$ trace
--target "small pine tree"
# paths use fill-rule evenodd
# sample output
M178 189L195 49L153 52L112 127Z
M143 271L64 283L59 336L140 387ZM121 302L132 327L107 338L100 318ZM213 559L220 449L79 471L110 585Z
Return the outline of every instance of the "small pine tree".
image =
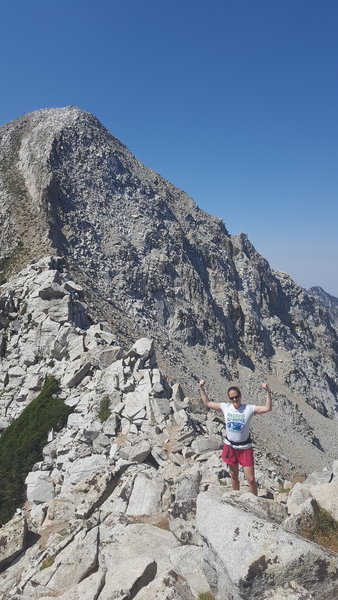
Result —
M25 498L25 479L35 463L42 460L42 449L47 444L48 432L52 429L60 430L66 423L69 415L74 410L63 403L65 402L57 397L58 385L54 377L48 377L45 382L42 391L22 412L3 433L0 440L0 524L7 522L12 516L17 508L23 505Z

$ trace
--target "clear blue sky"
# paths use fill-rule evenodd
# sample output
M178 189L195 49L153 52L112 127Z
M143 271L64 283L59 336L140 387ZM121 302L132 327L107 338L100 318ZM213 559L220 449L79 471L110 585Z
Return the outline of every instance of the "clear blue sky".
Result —
M1 5L1 74L0 125L24 113L45 107L74 105L91 112L143 162L192 196L200 207L222 218L230 233L247 232L251 241L274 269L288 272L302 286L320 285L331 294L338 296L338 193L337 147L338 51L338 0L11 0Z

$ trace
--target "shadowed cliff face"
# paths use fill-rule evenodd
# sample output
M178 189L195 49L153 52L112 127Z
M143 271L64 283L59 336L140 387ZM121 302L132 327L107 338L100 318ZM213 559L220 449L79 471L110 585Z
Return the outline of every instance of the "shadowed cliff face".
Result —
M222 222L199 209L191 198L142 164L91 115L73 107L62 109L47 109L24 116L0 129L1 172L0 176L1 210L1 253L5 260L5 275L32 259L51 253L67 257L73 276L83 284L90 298L90 311L111 322L121 339L130 341L138 335L152 334L165 352L165 359L174 371L178 365L186 384L191 384L191 374L198 376L204 364L207 368L215 394L219 394L222 388L216 381L221 373L242 383L252 394L260 377L271 378L281 393L296 400L300 398L325 415L332 417L336 410L337 386L337 332L328 310L293 282L288 275L271 271L269 265L255 250L245 234L230 236Z

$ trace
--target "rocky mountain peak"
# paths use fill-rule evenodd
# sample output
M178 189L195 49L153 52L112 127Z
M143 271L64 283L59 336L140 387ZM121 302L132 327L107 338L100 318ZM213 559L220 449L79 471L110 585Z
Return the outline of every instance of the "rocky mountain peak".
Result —
M0 128L0 328L0 429L4 445L12 426L40 400L50 379L59 385L58 400L66 406L67 425L51 427L40 457L17 482L16 475L22 463L21 438L0 455L3 503L10 513L15 505L7 502L16 484L24 487L26 500L12 520L1 528L0 569L4 571L0 585L4 600L59 597L63 600L122 598L140 600L173 598L189 600L211 592L217 600L232 598L272 600L335 597L337 590L337 555L300 536L317 521L322 509L337 517L337 444L337 325L331 303L323 302L325 295L303 290L288 274L274 272L244 234L230 235L222 221L202 211L189 196L143 165L89 113L69 107L36 111ZM224 425L217 415L205 412L198 396L196 381L206 377L209 397L221 402L230 383L240 386L245 401L260 403L261 381L269 381L273 397L273 411L253 424L259 498L229 490L229 473L219 460Z
M0 159L2 280L32 260L51 254L67 258L70 274L85 290L90 318L107 320L119 341L128 346L135 338L149 335L154 338L169 376L175 379L178 368L186 390L195 391L196 379L202 374L207 378L213 394L220 399L224 393L224 380L239 382L248 396L255 395L259 382L269 377L272 384L293 408L304 404L315 409L308 417L315 422L318 413L331 420L337 411L337 328L330 309L293 282L289 275L272 271L267 261L255 251L246 234L229 235L222 221L200 210L189 196L143 165L91 115L74 107L47 109L25 115L0 129Z

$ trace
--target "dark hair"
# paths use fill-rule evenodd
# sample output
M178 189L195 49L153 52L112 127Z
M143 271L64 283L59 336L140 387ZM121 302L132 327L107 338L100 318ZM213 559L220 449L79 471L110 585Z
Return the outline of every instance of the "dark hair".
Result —
M240 397L241 395L241 393L238 387L234 386L230 386L232 387L229 387L227 391L227 394L228 396L230 391L235 391Z

